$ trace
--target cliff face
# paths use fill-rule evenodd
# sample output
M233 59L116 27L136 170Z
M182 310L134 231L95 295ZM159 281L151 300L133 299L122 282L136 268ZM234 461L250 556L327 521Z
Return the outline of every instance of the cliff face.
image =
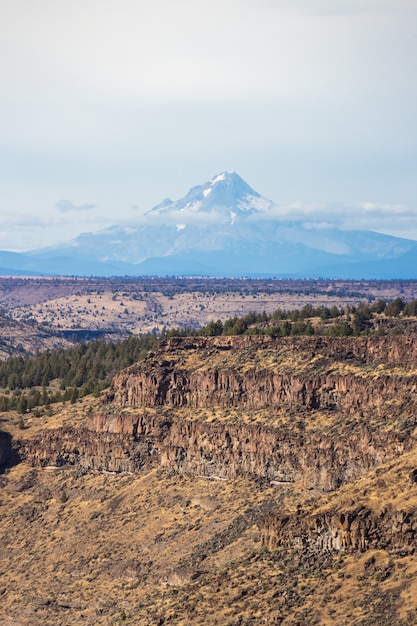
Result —
M273 339L266 337L230 337L205 339L201 338L168 340L161 352L117 375L114 380L114 403L119 406L140 407L151 407L155 406L203 408L209 407L257 409L330 410L360 414L399 415L411 415L417 407L417 341L409 337L353 338L346 339L310 338ZM287 363L278 357L283 352L292 356ZM235 358L236 353L241 353L241 363ZM264 363L260 355L263 351L267 357Z
M259 479L288 482L302 480L306 487L329 491L362 475L377 465L402 453L410 444L409 438L399 431L383 432L367 428L367 416L379 416L380 420L392 420L394 415L413 416L416 409L417 369L417 341L408 337L332 339L319 338L220 337L172 339L164 343L144 361L115 376L112 394L100 413L89 419L81 431L68 428L44 433L36 440L16 443L20 457L34 463L58 465L69 463L100 470L137 472L144 466L158 465L172 471L221 478L246 475ZM308 411L319 409L332 416L353 415L360 426L346 435L298 431L288 422L285 428L274 428L266 421L262 424L211 422L180 418L177 407L205 407L252 409L266 408L272 413L290 411L308 421ZM145 409L163 406L164 416Z
M111 434L99 434L85 427L77 429L66 427L57 429L43 431L33 438L15 441L13 445L15 452L19 459L27 462L34 466L51 466L60 467L68 465L75 465L88 470L120 472L137 472L143 467L143 461L135 456L136 452L132 447L132 438L121 435Z
M395 624L404 626L415 622L417 526L417 466L415 382L417 339L406 338L337 340L304 338L281 340L237 338L171 340L143 362L119 374L106 399L87 397L73 404L55 405L43 415L25 414L23 430L15 413L2 414L2 428L15 436L0 432L0 466L11 465L13 455L32 466L11 467L1 477L0 553L2 564L1 599L6 620L21 620L23 597L27 623L120 622L206 624L266 620L270 623ZM69 469L44 471L37 468L49 466Z
M12 451L32 465L53 466L75 465L88 470L136 473L152 467L160 467L171 473L181 473L221 480L241 476L271 483L289 483L301 481L306 489L328 492L367 474L370 470L389 460L398 458L415 444L410 434L417 412L417 339L406 337L337 339L298 338L278 340L262 337L238 337L234 338L174 339L166 342L143 362L127 369L115 377L112 391L97 412L84 421L80 428L66 427L43 431L36 436L13 442L0 437L0 465L5 463ZM387 508L377 514L369 505L329 510L324 513L268 514L259 524L263 544L272 551L283 545L318 551L338 550L365 550L389 545L401 551L417 547L417 513ZM327 426L311 428L294 427L294 420L305 425L314 411L321 411ZM263 421L248 424L242 417L250 409L265 409ZM199 419L197 408L214 408L210 421ZM286 417L281 425L268 418L278 414ZM227 418L230 406L236 409L233 420Z
M319 514L305 514L300 510L294 515L271 514L265 517L258 525L260 529L262 542L265 547L272 551L280 547L305 548L318 552L327 551L345 551L350 552L389 548L393 552L412 553L417 546L417 512L394 510L390 507L386 507L378 514L368 507L364 506L342 510L332 510Z
M68 428L43 432L38 438L17 443L19 456L34 465L53 465L76 464L88 469L137 472L143 468L157 465L169 471L221 479L244 476L270 481L291 482L302 480L307 488L331 491L348 481L353 480L388 459L400 455L408 444L386 434L369 434L365 430L345 440L318 435L308 437L286 433L259 425L207 423L140 414L121 414L99 414L90 420L86 428L78 430Z

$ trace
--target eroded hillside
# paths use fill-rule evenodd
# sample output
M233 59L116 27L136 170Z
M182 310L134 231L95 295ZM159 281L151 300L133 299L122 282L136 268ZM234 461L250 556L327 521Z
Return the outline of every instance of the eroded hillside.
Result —
M55 415L26 416L24 429L16 413L2 414L0 443L0 463L9 466L2 478L0 518L2 582L0 586L0 614L5 624L189 624L415 624L416 617L417 567L414 556L417 545L417 450L415 438L417 385L417 340L411 336L338 338L306 337L272 339L267 337L174 338L161 343L145 360L116 375L111 392L100 400L87 398L72 405L55 407Z

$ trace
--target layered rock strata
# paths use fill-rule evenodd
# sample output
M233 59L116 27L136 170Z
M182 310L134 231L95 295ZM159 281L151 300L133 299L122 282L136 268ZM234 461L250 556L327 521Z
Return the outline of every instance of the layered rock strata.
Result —
M400 454L412 444L408 434L398 428L369 429L368 420L378 415L378 422L395 424L394 417L408 418L411 424L417 413L417 340L412 337L385 337L336 339L324 338L293 338L277 339L261 336L170 339L144 360L118 374L102 411L88 420L84 428L77 430L69 428L45 432L36 440L15 443L20 457L32 463L59 465L69 463L99 470L136 472L145 466L158 465L169 470L216 478L247 476L263 480L287 482L303 480L306 487L329 491L360 476L381 463ZM266 419L263 424L212 422L180 418L177 407L206 408L267 409L271 412L291 412L306 421L310 410L320 410L337 417L355 415L356 432L330 434L323 431L303 432L292 427L289 420L285 427L273 428ZM147 411L147 407L164 407L161 415Z
M290 482L302 480L307 488L332 491L344 483L355 479L386 460L402 453L408 444L392 436L380 433L372 435L365 430L346 439L339 439L318 435L307 436L291 434L258 425L210 423L180 420L145 414L100 414L91 419L86 428L76 430L69 428L45 431L37 438L16 443L18 455L33 465L79 465L87 469L138 472L144 467L159 466L167 470L218 479L245 476L267 481Z
M257 524L261 532L261 539L264 546L271 551L284 547L307 549L320 552L325 551L342 551L350 552L389 548L392 551L406 553L414 551L417 546L417 512L396 510L386 506L379 514L365 506L342 510L330 510L326 512L317 514L307 514L300 510L291 515L275 514L269 514Z
M0 465L5 464L12 453L33 465L78 466L86 470L136 472L152 467L219 480L241 476L274 483L304 482L305 488L328 492L367 473L373 468L400 455L415 444L411 433L417 420L417 339L410 337L352 338L348 339L313 338L222 337L174 339L165 342L142 362L118 374L101 410L87 419L81 428L62 427L14 442L0 436ZM313 550L365 550L388 546L399 551L416 549L417 519L415 512L395 511L387 507L378 513L366 506L351 507L319 513L268 514L259 523L263 544L272 551L282 546ZM266 410L265 414L285 416L281 426L264 416L260 423L230 422L225 410L232 408L247 414L248 410ZM210 407L219 411L220 419L198 420L192 410ZM324 420L322 428L301 428L315 411L321 411ZM295 428L290 416L298 421Z
M202 408L211 407L257 409L330 410L361 415L374 413L381 416L408 415L417 412L417 340L413 337L369 337L336 339L326 338L288 338L276 339L262 337L236 337L173 339L166 342L158 353L118 374L114 380L114 392L110 400L118 406L142 407L156 406ZM241 354L241 364L235 355Z

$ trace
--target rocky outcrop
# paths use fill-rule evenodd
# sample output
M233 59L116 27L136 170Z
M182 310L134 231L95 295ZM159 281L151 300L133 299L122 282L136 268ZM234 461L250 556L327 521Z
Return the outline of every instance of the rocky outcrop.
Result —
M140 455L140 445L133 447L133 439L120 434L106 433L97 433L87 428L74 429L69 427L57 429L44 431L31 439L18 440L13 443L14 451L19 460L27 462L34 466L46 466L63 467L69 465L74 465L89 470L120 472L139 472L148 457L147 453Z
M300 510L291 515L271 514L264 517L258 524L261 534L261 539L265 547L272 551L281 547L307 549L320 552L325 551L342 551L350 552L389 548L392 551L407 553L414 550L417 546L417 511L397 511L388 506L378 513L365 506L341 510L331 510L317 514L307 514Z
M348 438L339 439L317 434L308 436L285 432L259 425L212 423L184 420L156 415L108 412L96 415L88 422L88 427L78 430L68 428L46 431L37 438L15 443L20 458L34 465L53 465L76 464L87 469L137 472L145 467L158 466L169 471L218 479L246 476L261 480L287 482L302 480L307 488L331 492L342 484L360 476L386 460L402 453L407 446L407 442L386 434L370 434L364 429Z
M417 408L417 340L413 337L311 338L288 338L276 339L262 337L238 337L171 339L142 363L135 365L115 376L112 400L118 406L141 407L165 406L173 408L187 406L195 409L208 407L283 410L328 410L360 415L378 414L382 418L386 413L389 417L414 415ZM275 365L264 365L258 354L264 350L268 357L283 350L289 355L288 363L279 362ZM290 367L292 355L303 355L301 367ZM192 358L194 354L199 356L199 364L193 368ZM233 360L218 354L234 354ZM242 367L236 356L242 354ZM206 365L201 367L202 359L206 359Z
M314 491L306 507L287 514L277 510L277 502L268 501L268 506L242 522L246 528L258 524L263 545L272 551L282 548L304 551L315 561L319 553L337 551L351 552L384 549L407 554L417 549L417 513L409 500L411 510L373 509L375 501L368 497L366 505L333 503L342 497L340 491L331 501L324 497L318 509L318 497L362 476L381 464L398 457L416 443L411 434L417 413L417 339L406 337L340 339L316 338L295 338L276 340L265 337L239 337L235 338L198 338L169 340L143 362L125 370L115 377L112 391L96 414L90 415L80 428L66 427L44 431L33 437L14 442L0 435L0 465L5 464L12 454L35 466L77 466L85 470L137 473L155 467L174 472L220 480L242 476L274 484L301 481L306 488ZM267 409L258 422L230 421L248 409ZM215 411L196 415L192 408L236 408L235 412ZM189 570L178 571L171 581L176 584L190 577ZM217 505L202 498L194 503L211 512ZM321 411L315 428L308 428L308 418L315 411ZM417 469L408 474L410 487L417 482ZM278 415L286 418L268 422L268 415Z
M176 338L168 340L142 362L123 371L115 377L111 394L100 412L87 420L83 429L65 428L44 433L36 439L14 444L21 458L34 464L49 465L78 464L83 467L100 470L138 472L144 467L157 465L170 471L221 479L238 476L248 476L261 480L284 482L303 481L307 488L330 491L363 475L374 467L401 454L413 443L405 430L369 428L369 417L378 416L379 424L399 417L408 419L411 426L415 423L417 392L417 341L414 337L308 338L304 337L279 339L260 337ZM354 416L355 433L346 424L342 437L339 425L335 430L309 432L294 428L288 418L286 427L274 428L265 420L262 424L199 421L189 412L188 419L181 418L176 408L183 407L266 408L272 413L292 414L306 423L310 411L319 409L337 417L341 424L346 416ZM147 407L162 407L159 411L147 411Z

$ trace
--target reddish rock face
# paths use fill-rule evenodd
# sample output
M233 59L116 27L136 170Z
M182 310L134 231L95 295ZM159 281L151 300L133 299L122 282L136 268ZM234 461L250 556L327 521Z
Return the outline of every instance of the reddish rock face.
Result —
M136 472L145 466L158 465L172 471L222 478L238 476L250 476L257 479L288 482L302 480L307 487L330 491L362 475L377 465L402 453L411 444L407 434L394 429L389 432L367 428L368 420L377 414L380 424L397 416L412 418L416 413L416 382L413 369L417 364L417 341L408 337L331 339L325 338L294 338L273 340L267 337L171 339L141 363L133 366L115 376L112 397L100 413L90 418L83 430L65 429L48 432L37 441L18 443L20 456L33 463L52 464L72 463L101 470ZM207 422L181 419L174 409L184 406L199 408L204 407L267 408L273 411L291 411L307 421L310 410L321 409L332 415L355 417L356 431L343 433L303 432L287 425L285 430L262 424ZM164 406L164 415L149 414L146 408ZM379 377L371 375L379 365L385 373ZM293 373L288 373L288 362L295 364ZM280 355L275 366L272 360L276 355Z
M137 472L144 468L157 465L169 471L216 478L229 478L244 476L270 481L291 482L302 480L307 488L332 491L344 483L359 477L374 467L404 451L406 444L389 435L360 433L343 440L321 435L307 437L280 432L276 429L244 424L211 424L150 416L145 413L140 415L96 416L85 429L79 430L67 428L44 432L39 438L16 443L20 457L35 465L79 465L87 469Z
M212 407L258 409L330 410L365 415L375 412L382 415L389 410L389 416L410 414L416 411L417 399L417 341L414 337L403 336L399 337L323 338L296 338L238 337L175 339L169 340L150 358L121 372L114 379L114 405L140 408L153 406L204 408ZM290 364L292 355L303 355L303 366L292 370L282 359L282 351L288 352ZM262 365L262 352L273 357L275 351L281 355L281 360L275 367ZM181 361L192 362L193 355L198 355L199 361L206 359L205 367L185 367ZM233 366L225 359L212 357L221 353L234 355ZM240 352L245 366L240 368L235 355Z
M369 421L376 418L379 423L392 422L396 418L413 420L417 412L417 376L413 375L417 364L417 341L414 337L304 338L275 339L262 337L189 338L168 340L146 360L118 374L113 382L114 394L111 405L141 409L158 406L173 410L169 426L161 436L156 422L139 418L136 427L130 424L131 417L97 417L94 428L121 433L127 428L140 439L151 436L154 454L164 466L181 471L224 477L245 474L269 480L293 481L301 478L308 487L330 490L363 474L376 465L401 453L409 444L407 434L391 428L391 434L367 429ZM289 428L284 431L271 428L266 425L185 423L175 417L176 407L255 410L260 409L297 414L307 422L310 410L320 410L336 416L353 417L359 426L355 433L331 436L324 433L304 434Z
M391 551L413 552L417 544L417 513L394 510L388 507L378 514L368 507L360 506L342 511L331 510L325 513L318 514L306 514L300 511L295 515L270 514L264 517L258 524L263 544L269 550L275 550L282 546L287 547L296 547L318 551L338 551L342 550L347 552L364 551L372 549L386 549L388 545Z

